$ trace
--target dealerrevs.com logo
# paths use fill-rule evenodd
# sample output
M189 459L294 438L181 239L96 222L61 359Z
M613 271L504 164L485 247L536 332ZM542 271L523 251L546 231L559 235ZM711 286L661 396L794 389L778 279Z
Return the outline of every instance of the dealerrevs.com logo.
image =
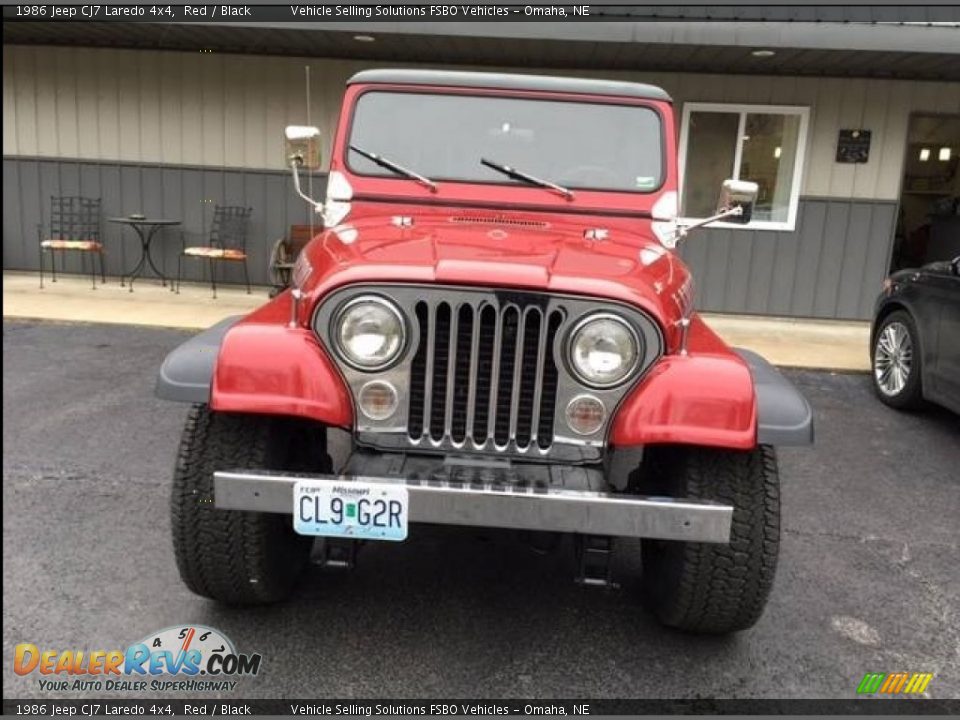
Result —
M150 635L122 650L75 650L42 649L31 643L20 643L15 647L14 670L20 676L36 675L40 691L117 691L121 692L170 691L230 691L235 689L241 677L257 675L261 668L262 656L258 653L245 654L237 652L232 641L216 629L198 625L173 626Z

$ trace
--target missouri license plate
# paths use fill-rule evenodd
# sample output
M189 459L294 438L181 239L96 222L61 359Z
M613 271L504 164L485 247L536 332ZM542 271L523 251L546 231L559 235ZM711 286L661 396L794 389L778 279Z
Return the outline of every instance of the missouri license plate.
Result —
M296 483L293 496L294 531L303 535L334 537L352 539L402 541L407 538L408 518L408 492L406 486L357 481L319 480L301 480Z

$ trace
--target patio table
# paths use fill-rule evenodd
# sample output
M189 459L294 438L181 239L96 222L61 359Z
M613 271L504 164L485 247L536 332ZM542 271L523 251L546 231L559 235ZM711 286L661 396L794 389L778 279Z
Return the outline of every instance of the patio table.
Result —
M171 219L151 218L136 216L128 216L126 217L111 217L106 219L110 222L130 226L138 235L141 246L141 254L139 260L130 273L121 275L121 286L124 286L124 278L129 276L130 293L133 291L133 281L142 275L148 263L154 272L162 281L162 285L166 287L168 278L156 265L153 260L150 251L151 242L160 228L179 225L182 221Z

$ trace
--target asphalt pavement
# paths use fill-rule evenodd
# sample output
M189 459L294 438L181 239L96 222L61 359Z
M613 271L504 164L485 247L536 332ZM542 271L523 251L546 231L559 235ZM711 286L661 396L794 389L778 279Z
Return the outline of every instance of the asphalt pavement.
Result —
M178 580L169 537L168 496L172 466L186 407L156 400L151 391L163 355L189 335L182 331L134 327L5 321L3 354L3 697L81 697L81 693L45 694L34 676L16 676L12 661L15 644L27 641L51 649L118 650L160 628L197 622L220 629L243 651L263 654L263 670L224 697L483 698L852 698L864 672L934 672L929 697L960 698L960 420L941 410L906 415L887 409L873 397L867 375L785 371L815 407L818 440L814 447L782 449L783 539L777 581L766 613L754 629L725 639L685 635L660 627L637 601L642 580L637 543L622 543L615 569L619 590L575 586L573 556L568 543L546 555L536 553L513 533L440 528L414 529L408 543L369 544L350 574L313 570L291 602L256 610L224 608L191 594Z

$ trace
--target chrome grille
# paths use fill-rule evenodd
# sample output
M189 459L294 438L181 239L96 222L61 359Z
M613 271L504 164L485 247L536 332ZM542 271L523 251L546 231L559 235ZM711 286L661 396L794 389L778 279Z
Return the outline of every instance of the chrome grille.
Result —
M548 310L541 304L520 299L498 306L485 302L417 302L414 309L420 340L411 365L408 430L413 445L452 442L454 446L472 445L472 449L502 449L513 445L520 453L536 447L545 452L552 445L558 374L552 350L565 313L559 308Z
M622 303L586 297L507 289L435 285L370 284L342 287L317 306L312 325L337 365L355 398L372 378L394 385L399 397L397 411L386 419L371 419L355 406L355 439L359 445L400 453L411 451L452 455L474 453L571 463L594 462L602 457L610 418L633 381L613 388L589 389L570 373L562 359L568 351L564 346L571 329L587 314L612 311L629 320L643 340L636 378L640 378L662 353L663 341L659 328L646 313ZM362 294L377 296L396 305L409 324L408 342L396 364L375 373L361 371L343 362L335 349L337 311ZM564 419L564 408L584 391L600 399L608 410L608 422L590 437L575 434Z

